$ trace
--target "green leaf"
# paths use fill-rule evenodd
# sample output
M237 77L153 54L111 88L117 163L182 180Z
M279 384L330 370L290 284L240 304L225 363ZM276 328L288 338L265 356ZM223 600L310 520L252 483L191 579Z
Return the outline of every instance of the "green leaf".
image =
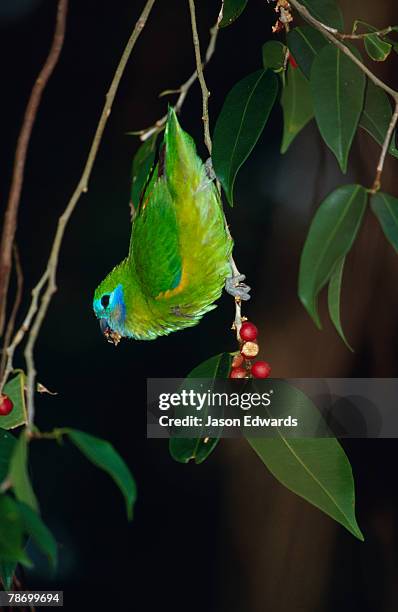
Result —
M312 65L315 58L324 47L329 44L326 38L319 32L310 26L304 26L300 27L296 27L287 33L287 43L292 55L307 78L310 79Z
M0 429L0 485L4 481L8 474L9 469L9 465L14 448L15 444L15 438L5 430Z
M337 521L362 542L363 536L358 526L355 515L355 492L352 471L349 461L342 447L335 438L287 438L282 431L277 429L278 438L248 438L249 443L272 474L286 487ZM299 390L289 385L290 389L284 389L283 400L290 414L293 410L298 410L300 418L303 422L320 420L320 415L311 400ZM279 381L279 385L288 385Z
M259 70L246 77L235 85L227 96L216 124L214 133L212 158L215 172L221 183L231 206L233 205L233 189L236 176L239 169L248 157L259 138L266 124L275 101L278 89L278 81L276 75L270 70L265 71Z
M328 290L328 304L330 317L337 331L349 350L354 351L346 339L344 332L342 328L340 312L340 303L342 284L343 270L344 272L345 257L342 257L336 264L331 277Z
M367 34L364 39L364 45L366 50L368 54L373 60L378 61L385 61L389 55L392 49L392 45L385 41L376 34Z
M371 197L371 206L372 210L376 216L387 239L396 251L398 254L398 199L390 195L380 192L379 192Z
M5 562L7 561L1 562L0 560L0 578L3 584L4 590L8 591L12 589L13 579L16 567L16 562Z
M345 185L334 191L323 201L313 219L301 256L299 278L299 296L303 304L319 329L321 326L317 309L317 297L320 291L329 280L338 261L348 253L351 248L359 229L366 206L367 194L364 188L359 185Z
M363 108L364 96L366 79L364 75L354 63L338 48L328 44L314 60L311 73L311 87L315 116L321 134L328 147L334 152L342 170L345 174L347 167L348 156Z
M248 0L224 0L223 7L223 16L221 21L218 27L226 27L233 23L242 13L246 7Z
M12 498L3 494L0 497L0 562L9 564L21 563L28 566L32 564L23 550L23 527L21 518L16 504Z
M281 102L283 110L284 122L284 129L281 150L281 154L285 153L296 136L314 116L313 111L311 94L309 84L307 80L299 68L293 68L290 64L287 73L287 81L282 93Z
M302 0L302 4L310 11L311 15L324 24L341 31L344 31L344 20L340 9L335 0Z
M17 507L21 520L24 533L32 538L37 547L47 556L51 565L55 568L57 561L57 545L53 536L38 514L31 509L31 507L23 503L18 502Z
M384 61L389 55L393 47L393 43L392 45L374 32L377 32L377 28L361 20L355 20L353 28L353 33L356 33L359 27L370 33L364 37L364 46L370 58L376 61Z
M265 43L262 48L262 53L263 65L265 69L270 69L278 73L283 71L285 66L286 58L287 48L284 44L279 41L272 40Z
M8 430L23 425L27 423L27 414L25 402L24 388L25 384L25 375L21 372L9 381L4 387L4 393L10 398L13 403L13 409L9 415L5 416L0 416L0 427Z
M183 463L187 463L192 459L198 464L202 463L211 453L218 443L219 438L204 438L200 436L196 438L171 438L169 442L169 450L172 457L177 461ZM202 378L211 380L228 378L230 372L232 357L227 353L221 353L203 362L196 367L188 374L187 379L200 379ZM204 406L203 413L203 419L206 420L208 409Z
M118 486L125 498L128 518L131 520L133 516L133 508L136 498L136 486L133 478L126 464L111 444L107 441L77 430L71 429L66 429L65 432L79 449L93 464L107 472Z
M28 473L28 442L25 430L21 432L21 433L15 445L14 451L12 455L8 477L12 484L13 490L17 499L31 507L34 511L38 512L38 503L31 485Z
M133 160L132 171L132 178L131 201L135 209L137 208L140 201L140 197L145 186L149 174L154 162L156 150L156 143L158 134L157 133L152 136L140 146Z
M368 79L366 90L364 109L360 119L360 127L369 133L380 146L382 146L392 117L392 109L390 101L386 93L372 82ZM388 152L394 157L398 157L398 151L395 144L395 138L393 138Z

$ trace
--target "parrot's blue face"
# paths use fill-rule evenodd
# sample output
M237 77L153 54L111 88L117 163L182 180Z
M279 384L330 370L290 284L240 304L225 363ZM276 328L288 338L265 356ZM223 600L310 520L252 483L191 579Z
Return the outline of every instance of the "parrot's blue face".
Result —
M125 336L125 331L124 327L126 316L126 309L123 292L123 287L120 283L114 290L110 292L96 293L93 302L93 308L96 316L100 321L101 330L109 342L116 344L120 341L121 336Z

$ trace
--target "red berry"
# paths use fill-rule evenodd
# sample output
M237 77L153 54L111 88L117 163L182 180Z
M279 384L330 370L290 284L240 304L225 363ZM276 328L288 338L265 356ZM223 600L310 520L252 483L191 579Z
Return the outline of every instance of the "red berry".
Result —
M241 328L240 332L240 336L243 341L252 341L256 340L258 333L257 327L253 324L247 321L248 322L244 322Z
M0 416L6 416L12 412L13 408L13 403L10 398L6 395L1 395L0 398Z
M257 356L259 352L259 348L258 344L254 342L248 341L243 344L241 350L241 354L247 359L253 359Z
M230 377L232 379L240 378L244 378L247 376L247 372L245 368L240 367L239 367L232 368L229 378Z
M299 66L298 65L296 61L292 55L293 54L289 53L289 57L288 58L291 65L293 69L295 69Z
M260 379L269 377L271 370L271 366L266 362L262 361L258 361L254 363L253 364L251 370L252 376Z

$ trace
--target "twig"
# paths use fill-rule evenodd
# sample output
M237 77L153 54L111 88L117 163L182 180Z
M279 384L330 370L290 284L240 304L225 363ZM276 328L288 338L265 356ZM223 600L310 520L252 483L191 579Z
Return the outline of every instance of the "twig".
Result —
M212 144L209 126L209 118L208 103L209 93L204 76L200 50L200 44L197 30L195 8L195 4L194 0L189 0L189 4L191 17L192 35L194 47L197 72L201 88L202 94L204 133L204 140L210 155L212 151ZM240 330L242 325L241 308L241 299L235 296L235 313L234 326L238 341L240 337ZM231 254L229 262L231 267L232 275L235 277L241 275ZM232 238L224 211L223 215L225 227L228 236L232 241ZM217 23L214 27L218 29L223 13L223 3L220 11ZM220 187L217 181L217 187L220 192Z
M26 109L16 148L11 186L5 214L0 247L0 335L2 335L5 323L7 298L12 262L12 248L14 241L17 224L17 216L22 189L27 152L31 135L43 93L57 63L63 46L68 6L68 0L59 0L57 9L56 24L52 44L46 60L34 84Z
M202 118L204 126L204 140L210 155L212 151L212 145L209 126L208 101L210 94L205 81L204 77L201 57L200 44L197 28L196 20L195 1L193 0L189 0L193 40L196 62L198 78L200 83L202 94Z
M0 377L1 377L5 367L7 358L7 354L6 350L10 343L14 331L17 314L21 303L23 290L23 274L17 245L14 242L13 249L14 261L17 284L16 294L11 314L8 321L4 338L3 350L1 358L0 369Z
M397 124L398 120L398 102L395 103L395 109L390 122L385 139L383 145L376 172L376 176L372 187L370 191L372 193L376 193L380 189L381 185L381 177L383 172L385 160L390 145L394 130Z
M372 31L365 33L358 34L354 33L341 33L335 30L333 33L338 38L342 40L364 40L367 36L372 35L383 36L387 35L393 31L393 29L390 25L389 27L379 30Z
M356 57L352 51L337 38L338 31L334 29L332 30L313 17L306 7L296 0L289 0L290 3L304 19L319 31L331 42L350 58L368 77L374 84L381 88L393 98L395 102L398 102L398 92L389 86L371 72L371 70Z
M198 73L196 69L189 78L176 90L167 90L161 93L160 96L176 93L180 94L174 106L174 110L179 113L184 103L188 93L193 84L195 83L198 77ZM216 23L210 30L210 40L205 55L205 60L203 64L203 68L209 63L215 51L220 22L223 14L220 12ZM136 133L140 138L141 141L145 141L153 135L153 134L162 130L166 123L168 115L166 113L150 127L142 129Z
M154 4L156 0L148 0L135 26L121 57L106 97L105 102L81 177L63 213L59 218L55 236L46 268L38 283L32 292L32 299L28 313L23 324L15 336L7 352L8 356L5 375L3 377L3 382L12 370L12 362L15 349L29 330L29 335L24 354L27 367L27 394L28 426L31 430L34 423L34 397L36 373L34 359L34 348L42 324L46 315L52 296L57 291L56 278L59 254L65 230L69 220L82 194L88 192L88 183L105 127L111 112L112 105L128 60L137 40L145 25ZM41 290L47 285L42 297L39 305Z
M387 94L391 96L395 104L395 110L391 120L382 146L382 150L376 172L376 176L370 192L374 193L381 188L381 178L386 157L394 129L398 121L398 91L394 90L375 75L354 55L348 47L339 40L343 35L336 30L332 30L313 17L306 7L296 0L289 0L290 3L305 20L324 35L327 39L344 53L352 62L356 64L361 71L377 86L384 90Z

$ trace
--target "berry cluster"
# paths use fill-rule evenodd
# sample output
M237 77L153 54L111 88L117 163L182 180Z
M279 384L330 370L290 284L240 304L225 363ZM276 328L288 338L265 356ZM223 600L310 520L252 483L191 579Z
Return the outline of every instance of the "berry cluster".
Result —
M6 416L10 414L13 409L13 403L9 397L7 395L3 394L4 395L0 395L0 417L2 416Z
M253 361L257 356L259 352L259 347L256 341L258 333L257 327L252 323L247 321L243 323L240 332L240 352L233 357L232 368L230 374L230 378L248 378L252 377L262 379L269 377L271 370L270 365L264 361Z

